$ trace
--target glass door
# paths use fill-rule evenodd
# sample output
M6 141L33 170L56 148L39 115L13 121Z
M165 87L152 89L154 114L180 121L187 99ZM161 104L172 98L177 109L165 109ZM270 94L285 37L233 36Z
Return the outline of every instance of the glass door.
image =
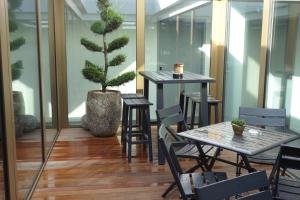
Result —
M300 98L299 88L300 82L300 8L300 1L276 1L274 5L274 9L273 22L271 34L272 39L270 42L270 53L268 63L267 71L266 94L265 104L267 108L285 108L288 116L288 125L291 130L300 133L300 106L299 102Z
M229 121L238 116L238 111L240 106L257 107L259 84L260 56L262 24L263 1L256 1L232 0L229 4L229 14L227 44L228 48L226 58L225 75L225 84L224 88L225 92L224 120Z

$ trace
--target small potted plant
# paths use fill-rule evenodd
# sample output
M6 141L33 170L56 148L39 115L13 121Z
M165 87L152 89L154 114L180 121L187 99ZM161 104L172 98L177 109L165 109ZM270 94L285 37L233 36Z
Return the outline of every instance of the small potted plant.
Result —
M242 135L243 132L245 128L246 122L243 120L239 119L235 119L231 121L231 123L234 133L238 135Z

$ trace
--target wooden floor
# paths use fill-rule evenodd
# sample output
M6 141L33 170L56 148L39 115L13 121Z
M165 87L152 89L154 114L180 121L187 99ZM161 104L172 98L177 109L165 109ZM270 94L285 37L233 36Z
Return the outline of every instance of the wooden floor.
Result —
M107 199L111 200L124 199L132 200L137 199L150 199L148 200L162 199L161 195L172 180L167 163L164 167L157 164L157 155L156 131L154 127L152 133L154 141L154 163L147 161L147 154L142 148L138 147L135 152L137 156L133 158L132 163L128 165L126 155L121 153L120 137L118 136L107 138L96 138L92 136L87 132L81 129L67 129L62 131L54 148L51 156L41 177L32 199L40 200L81 199ZM225 171L232 177L236 171L234 167L217 162L213 171ZM227 151L222 151L222 157L231 160L235 160L235 154ZM166 199L178 199L178 193L175 189ZM190 165L192 161L184 161L183 164L185 168ZM267 167L256 165L255 168L262 169Z

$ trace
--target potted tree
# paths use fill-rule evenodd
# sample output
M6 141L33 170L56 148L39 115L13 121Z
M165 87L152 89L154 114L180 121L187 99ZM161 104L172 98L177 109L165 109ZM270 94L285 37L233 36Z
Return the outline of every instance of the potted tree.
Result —
M118 66L125 62L126 58L125 54L119 54L112 58L110 56L111 53L127 45L129 41L128 36L122 36L109 42L107 40L107 35L116 30L123 24L123 17L115 11L108 0L98 0L97 4L100 12L100 16L101 20L95 22L91 25L90 30L101 38L101 44L99 45L85 38L81 38L81 43L87 50L102 54L105 62L101 65L95 64L87 60L85 62L85 66L82 71L83 76L88 80L101 85L101 90L88 91L86 106L86 114L82 117L81 122L82 127L91 131L94 136L111 136L115 134L119 126L121 111L121 96L119 91L113 90L109 90L108 87L118 86L135 79L136 75L134 71L125 73L110 79L108 75L109 68Z
M238 119L234 119L234 121L233 119L231 123L234 133L237 135L242 135L243 132L245 128L246 122L244 120Z

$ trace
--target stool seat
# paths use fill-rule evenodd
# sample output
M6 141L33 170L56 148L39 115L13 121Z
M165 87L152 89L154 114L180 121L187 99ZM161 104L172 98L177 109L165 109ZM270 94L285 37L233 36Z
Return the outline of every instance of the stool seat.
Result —
M216 98L212 96L208 96L207 98L207 102L210 104L211 103L220 103L223 101L216 99ZM192 101L197 103L201 103L201 97L194 97L196 96L192 97L191 98Z
M126 106L135 107L147 106L154 105L146 99L144 98L136 98L134 99L124 99L124 104L128 105Z
M133 93L122 93L121 96L122 99L128 99L139 98L143 98L145 97L141 94Z
M201 96L201 92L184 92L183 96L184 94L184 96L189 98L194 97L200 97Z

